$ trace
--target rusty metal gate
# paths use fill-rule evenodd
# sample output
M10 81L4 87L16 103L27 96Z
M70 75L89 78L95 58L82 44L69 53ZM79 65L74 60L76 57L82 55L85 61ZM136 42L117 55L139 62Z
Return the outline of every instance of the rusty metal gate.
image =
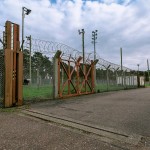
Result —
M95 92L95 85L94 72L96 61L91 60L87 62L84 65L82 62L82 57L80 56L77 58L75 58L71 57L71 55L67 57L63 57L63 54L60 52L62 51L57 51L56 55L55 56L55 60L54 62L56 67L55 68L55 91L56 89L55 94L56 92L55 98L57 97L61 98L65 97L76 96L86 94L91 94Z

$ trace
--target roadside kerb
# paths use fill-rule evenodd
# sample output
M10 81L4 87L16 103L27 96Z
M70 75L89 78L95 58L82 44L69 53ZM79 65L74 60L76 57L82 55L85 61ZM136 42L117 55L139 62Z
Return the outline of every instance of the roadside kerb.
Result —
M42 113L38 111L34 110L25 109L21 111L24 114L41 119L47 121L56 123L69 127L81 130L87 132L97 135L101 137L107 138L107 142L109 140L113 140L125 143L132 145L138 145L142 137L142 136L136 134L128 135L127 134L120 131L114 129L101 127L89 124L86 124L82 122L68 118L60 117L55 115Z

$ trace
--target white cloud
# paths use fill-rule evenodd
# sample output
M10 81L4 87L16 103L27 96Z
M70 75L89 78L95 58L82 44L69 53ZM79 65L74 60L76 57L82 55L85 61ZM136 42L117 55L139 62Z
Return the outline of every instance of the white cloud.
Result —
M119 52L120 47L123 47L123 53L124 63L127 67L135 69L137 68L136 64L139 63L143 66L141 69L146 69L146 59L150 57L150 33L149 35L150 29L149 25L150 19L150 0L138 0L134 1L128 0L124 0L121 5L121 1L117 0L103 0L103 4L98 1L88 1L84 2L80 0L68 1L70 0L57 0L57 3L52 3L48 0L16 0L14 3L14 0L1 0L0 9L0 24L3 24L7 20L21 24L21 7L26 6L32 10L31 14L25 18L25 31L26 35L30 34L34 37L51 41L55 41L62 42L69 45L74 48L81 49L81 37L76 30L83 28L85 29L85 45L86 51L90 51L93 49L93 45L91 43L91 32L96 29L98 30L97 51L101 57L115 63L120 63Z

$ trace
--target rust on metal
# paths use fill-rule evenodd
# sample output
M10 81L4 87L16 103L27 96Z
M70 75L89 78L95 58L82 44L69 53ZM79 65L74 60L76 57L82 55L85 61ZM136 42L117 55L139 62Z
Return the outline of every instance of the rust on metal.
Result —
M61 58L63 57L60 55L56 55L60 57L58 57L58 94L59 98L61 98L75 96L87 94L91 94L95 92L94 77L94 67L97 62L97 61L85 64L81 63L82 57L80 56L76 59L71 59L71 57L70 55L68 59ZM63 82L61 80L62 78Z

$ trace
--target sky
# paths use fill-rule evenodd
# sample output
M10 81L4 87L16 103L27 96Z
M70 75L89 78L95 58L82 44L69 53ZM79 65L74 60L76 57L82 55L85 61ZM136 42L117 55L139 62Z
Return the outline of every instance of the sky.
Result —
M92 31L98 30L98 34L96 46L96 50L99 56L104 59L117 64L120 64L120 46L123 50L123 65L129 68L137 70L137 64L140 64L140 70L147 70L147 66L146 62L148 58L150 62L150 0L0 0L0 25L4 25L6 20L9 20L16 23L21 25L22 21L22 5L32 10L31 14L25 17L25 36L32 35L33 38L43 39L49 41L54 41L63 43L80 51L82 51L82 46L81 35L79 35L78 30L84 28L85 32L85 52L93 52L92 35Z

